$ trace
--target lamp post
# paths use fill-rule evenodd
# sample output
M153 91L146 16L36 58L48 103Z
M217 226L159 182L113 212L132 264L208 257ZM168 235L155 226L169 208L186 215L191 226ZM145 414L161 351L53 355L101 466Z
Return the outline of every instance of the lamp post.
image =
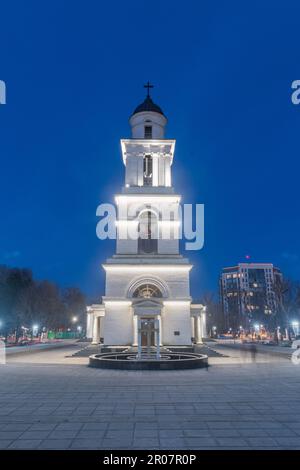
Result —
M32 331L33 336L38 336L39 327L36 323L34 326L33 324Z
M77 316L73 316L71 322L72 320L73 325L74 325L72 329L73 332L75 332L75 338L76 336L76 323L78 322L78 318Z
M299 322L297 321L292 321L291 325L292 324L293 331L295 336L298 336L299 334Z

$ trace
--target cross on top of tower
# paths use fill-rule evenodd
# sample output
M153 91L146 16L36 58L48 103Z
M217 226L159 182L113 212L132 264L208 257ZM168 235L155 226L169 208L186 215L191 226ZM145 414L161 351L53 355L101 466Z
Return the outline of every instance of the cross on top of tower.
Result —
M150 89L154 87L154 85L150 84L149 80L144 86L144 88L147 88L147 95L149 98L150 94Z

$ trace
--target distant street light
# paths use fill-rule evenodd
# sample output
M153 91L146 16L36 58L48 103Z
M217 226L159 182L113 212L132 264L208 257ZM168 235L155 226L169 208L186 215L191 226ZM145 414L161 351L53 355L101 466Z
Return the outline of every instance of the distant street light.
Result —
M299 322L297 321L292 321L292 327L294 331L295 336L298 336L299 334Z
M73 316L72 321L74 323L76 323L78 321L78 317L77 316Z
M33 324L32 330L33 336L37 336L38 334L39 327L36 323L34 326Z

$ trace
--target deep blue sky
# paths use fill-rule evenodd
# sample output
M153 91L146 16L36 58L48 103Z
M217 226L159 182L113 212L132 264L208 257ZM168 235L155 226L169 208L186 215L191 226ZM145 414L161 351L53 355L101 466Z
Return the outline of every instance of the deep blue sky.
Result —
M144 97L143 83L148 80L154 83L153 99L162 107L169 120L167 137L177 139L172 181L177 191L183 194L183 202L204 203L206 211L205 246L202 251L187 253L194 264L192 275L192 292L195 297L208 290L217 290L218 275L222 267L245 260L245 255L250 253L252 261L276 263L290 277L300 280L299 153L300 106L291 104L291 81L300 78L299 22L300 4L296 1L145 1L19 1L1 3L0 53L0 78L7 84L7 105L0 107L1 209L0 264L30 267L38 278L47 278L63 285L77 285L90 295L103 294L103 275L100 265L114 250L114 242L101 241L96 238L96 208L99 203L111 201L123 184L124 168L121 159L119 138L129 137L128 117Z

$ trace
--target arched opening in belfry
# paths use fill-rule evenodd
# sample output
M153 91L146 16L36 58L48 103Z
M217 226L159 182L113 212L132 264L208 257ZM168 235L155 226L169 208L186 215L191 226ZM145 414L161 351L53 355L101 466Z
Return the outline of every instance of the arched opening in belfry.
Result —
M141 213L139 219L138 234L139 232L138 243L138 254L156 254L158 251L158 223L156 214L148 210Z
M151 155L145 155L143 161L143 182L144 186L152 186L153 182L153 160Z

